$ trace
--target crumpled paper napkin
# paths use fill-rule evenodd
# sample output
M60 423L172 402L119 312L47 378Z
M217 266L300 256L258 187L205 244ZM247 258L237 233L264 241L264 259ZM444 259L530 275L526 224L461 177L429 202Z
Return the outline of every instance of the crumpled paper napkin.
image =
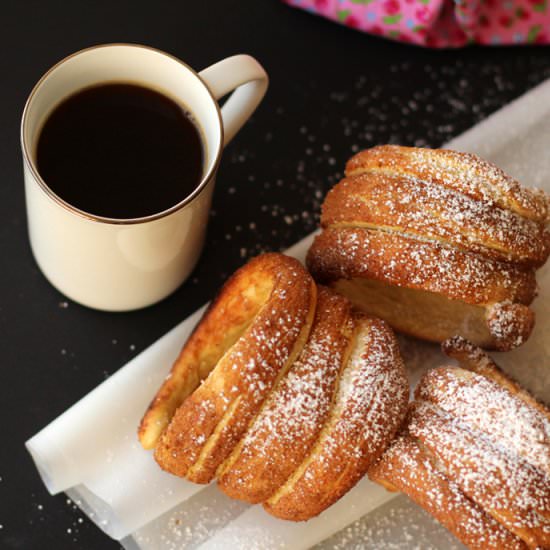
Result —
M454 48L473 43L488 45L531 44L550 44L550 8L547 0L282 0L288 4L328 18L352 28L398 41L434 48Z

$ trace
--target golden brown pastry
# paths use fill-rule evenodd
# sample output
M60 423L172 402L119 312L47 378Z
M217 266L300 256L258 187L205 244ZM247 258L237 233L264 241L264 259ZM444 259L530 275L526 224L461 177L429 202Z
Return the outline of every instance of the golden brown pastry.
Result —
M392 330L382 321L353 310L349 300L324 287L316 287L307 271L295 260L279 254L267 254L250 261L228 281L187 342L168 377L142 420L139 435L144 448L155 448L155 458L163 469L196 482L206 483L216 477L221 489L232 497L264 505L268 512L285 519L304 520L319 514L351 488L381 454L399 429L406 412L409 390L402 362Z
M535 270L545 262L550 252L550 234L546 226L548 219L548 197L541 192L524 188L493 165L473 155L444 150L431 150L385 145L356 154L347 164L345 178L329 192L323 205L321 223L323 231L315 240L308 254L307 265L317 281L331 286L365 311L385 319L396 329L424 339L440 342L458 333L482 347L506 350L518 346L528 338L534 325L534 314L528 307L536 295Z
M354 336L349 356L339 380L339 385L331 411L317 441L302 463L287 481L264 504L264 508L270 513L282 519L305 520L317 515L340 498L364 476L370 466L382 453L396 434L403 421L407 406L409 390L398 348L390 329L383 321L356 313Z
M164 469L199 483L208 483L214 476L216 469L228 456L242 436L270 391L294 361L308 338L315 311L317 290L313 280L297 260L278 254L267 254L254 259L238 271L225 285L183 348L169 376L162 386L141 423L139 436L146 449L155 446L155 458Z
M550 411L509 378L479 349L459 337L444 343L444 350L460 361L461 367L441 367L428 372L420 382L415 392L415 401L410 408L405 430L369 473L369 477L390 489L404 492L438 519L461 540L472 549L550 548Z
M527 550L527 545L490 516L479 506L462 492L456 483L452 481L437 468L435 458L424 450L420 442L405 432L397 438L383 457L369 472L369 477L384 486L389 490L403 492L428 512L467 546L472 549L483 550Z
M309 338L300 355L278 387L270 394L266 403L239 444L235 448L227 461L220 470L218 480L220 488L230 496L253 503L263 502L273 495L301 464L318 438L322 427L330 412L341 371L348 355L354 333L354 320L352 316L351 305L348 300L323 287L319 287L315 318Z

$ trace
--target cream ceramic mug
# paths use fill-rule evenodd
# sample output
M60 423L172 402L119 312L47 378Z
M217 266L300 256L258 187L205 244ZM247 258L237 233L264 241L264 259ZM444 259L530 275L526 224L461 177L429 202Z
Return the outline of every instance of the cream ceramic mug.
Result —
M223 147L231 140L257 107L264 95L268 84L267 74L255 59L244 54L225 59L198 73L179 60L163 52L144 46L128 44L108 44L89 48L71 55L50 69L34 87L24 109L21 130L29 237L33 254L42 272L53 285L72 300L93 308L112 311L132 310L155 303L170 294L187 278L198 260L203 244L216 173ZM39 133L47 117L62 100L81 89L105 82L137 83L162 92L192 112L201 129L205 154L202 179L193 192L169 209L143 218L115 219L92 215L74 207L55 194L41 177L36 166L36 149ZM234 91L221 109L217 100L231 91ZM73 176L78 186L78 173Z

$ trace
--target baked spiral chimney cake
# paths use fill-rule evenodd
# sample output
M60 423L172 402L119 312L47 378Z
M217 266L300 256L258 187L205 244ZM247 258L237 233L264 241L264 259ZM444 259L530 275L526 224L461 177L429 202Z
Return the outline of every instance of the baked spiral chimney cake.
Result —
M426 374L415 390L415 401L410 407L406 427L380 459L369 471L369 477L389 489L402 491L430 513L470 548L475 550L550 549L550 411L508 377L478 348L458 337L443 343L445 352L459 361L460 367L448 366L434 369Z
M354 310L347 299L322 286L317 287L309 274L298 261L280 254L265 254L252 260L229 279L184 346L171 371L143 417L139 430L140 441L146 449L154 449L155 459L168 472L202 484L217 478L220 489L230 496L253 503L262 503L268 512L280 518L298 521L308 519L320 513L346 493L381 455L397 432L404 419L409 395L409 387L394 335L385 322Z
M321 222L322 232L315 240L308 254L307 264L316 281L330 286L347 297L358 307L389 322L395 329L423 339L439 342L459 334L486 349L508 350L520 345L530 336L534 323L534 315L529 306L536 294L535 270L544 264L550 252L550 234L548 230L549 199L542 191L526 189L495 166L474 155L447 150L433 150L386 145L360 152L348 161L344 179L329 192L323 204Z

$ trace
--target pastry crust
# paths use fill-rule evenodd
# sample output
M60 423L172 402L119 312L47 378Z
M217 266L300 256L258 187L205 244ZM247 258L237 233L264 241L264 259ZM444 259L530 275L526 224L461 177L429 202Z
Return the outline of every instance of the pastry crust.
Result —
M344 178L328 193L323 205L322 227L359 227L404 233L411 236L457 247L462 250L480 253L491 258L537 266L544 263L548 255L549 240L544 225L520 216L512 211L503 209L490 202L477 201L450 189L399 173L395 174L366 172Z
M535 269L545 262L550 252L550 234L546 226L548 218L548 198L541 192L525 189L494 166L472 155L442 150L429 150L391 146L381 146L358 154L348 162L345 178L329 192L323 205L321 223L323 229L308 252L307 265L317 281L331 286L345 295L363 310L386 319L394 328L424 339L440 342L458 333L484 348L509 350L527 341L534 325L534 314L528 307L536 294ZM399 303L406 303L407 314L399 311Z
M243 334L268 298L272 289L272 280L279 261L277 255L266 255L251 261L247 268L239 270L228 280L216 298L212 302L182 349L165 381L155 396L141 422L138 433L141 444L146 449L153 449L161 434L165 430L175 411L208 375L227 350L231 348ZM298 274L302 274L302 267L289 262L288 269L294 268Z
M536 295L536 279L533 271L523 269L515 265L488 259L437 243L419 240L397 233L348 227L342 228L330 227L316 237L308 253L308 266L318 281L324 285L340 279L368 278L390 285L441 294L447 298L479 306L485 306L506 301L529 305Z
M436 243L417 240L397 233L356 228L328 228L315 238L307 258L308 267L319 282L328 284L363 310L387 320L395 329L423 339L440 342L458 333L483 347L505 350L518 346L528 338L534 325L534 315L528 305L536 295L535 272L508 263L486 258Z
M406 432L396 439L380 461L369 470L369 478L392 491L401 491L429 513L472 550L527 550L527 545L490 516L479 506L465 495L456 484L448 478L437 468L434 457L422 448L421 444Z
M495 447L504 446L514 454L539 469L550 478L550 438L548 418L537 409L531 406L518 397L518 393L482 375L461 368L441 367L432 370L426 374L421 385L415 391L416 400L435 405L437 409L445 412L460 423L465 425L477 432L482 432L486 441Z
M527 391L511 378L504 373L493 360L490 356L467 340L458 335L443 342L441 347L443 352L449 357L454 359L464 368L483 376L488 379L492 380L531 407L537 410L550 424L550 410L544 405L538 401Z
M360 152L348 161L345 172L347 176L368 171L373 171L392 174L400 173L432 183L463 194L477 201L493 202L501 208L510 210L523 217L538 222L547 222L550 211L550 205L547 196L539 190L525 188L495 165L482 159L476 155L450 150L407 147L394 145L382 145Z
M396 342L389 328L383 321L356 313L356 327L349 358L340 379L338 389L330 415L314 447L301 465L278 491L264 503L264 508L271 514L283 519L306 520L318 514L335 502L357 483L371 465L382 453L397 432L405 415L409 393L407 380Z
M463 492L496 520L523 540L531 547L548 547L550 543L550 479L524 459L487 441L476 432L434 406L424 402L414 406L408 428L411 434L419 440L437 460L448 477L454 480Z
M550 411L509 378L479 349L459 338L444 342L443 349L462 363L460 367L441 367L428 372L421 380L415 392L415 401L410 408L405 433L369 472L372 479L392 488L402 490L425 508L472 548L495 548L483 536L466 539L462 528L471 520L460 521L461 514L468 511L456 507L456 503L470 502L475 509L481 510L530 548L550 548ZM434 492L453 491L453 500L437 508L432 501ZM419 476L419 468L432 469L427 476Z
M316 288L308 273L296 260L279 254L267 254L253 260L238 272L223 289L215 302L183 350L173 369L173 373L181 368L186 370L178 378L185 380L186 373L201 365L194 362L197 346L204 353L221 358L211 368L200 384L179 406L155 447L155 458L163 469L196 482L207 483L213 478L216 469L227 457L246 429L271 389L292 363L307 339L314 315L316 300ZM224 349L219 345L220 333L233 331L230 309L239 309L247 299L255 303L244 308L255 315L244 322L245 330L231 347ZM167 388L163 387L158 393L163 396ZM194 379L199 378L195 370L192 374ZM173 374L165 384L170 384ZM239 322L245 315L238 315Z
M299 357L289 370L287 375L274 390L247 433L218 472L218 482L220 489L230 496L253 503L263 502L274 494L300 465L308 454L317 439L331 408L338 379L347 356L354 328L350 301L323 287L319 287L315 320L308 341Z
M278 254L267 254L250 262L228 281L184 347L169 376L145 416L139 432L143 442L153 442L156 460L163 469L198 483L206 483L217 477L220 488L232 497L252 502L263 502L269 513L295 521L308 519L320 513L338 499L354 485L389 444L404 419L409 393L409 387L395 337L385 322L353 310L350 301L325 287L316 287L311 277L297 261ZM154 419L167 420L158 439L153 440L159 428Z

